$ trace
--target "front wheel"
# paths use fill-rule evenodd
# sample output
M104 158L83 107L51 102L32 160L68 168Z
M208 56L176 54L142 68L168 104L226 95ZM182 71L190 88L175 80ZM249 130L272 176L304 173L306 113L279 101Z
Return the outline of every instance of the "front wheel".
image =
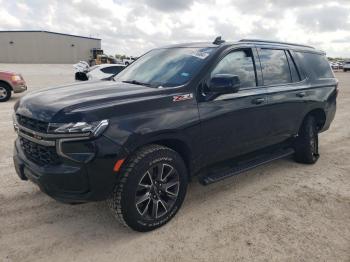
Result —
M9 100L11 96L11 89L8 85L1 83L0 84L0 102L5 102Z
M182 159L176 152L169 148L157 145L150 145L142 148L135 153L123 166L119 174L120 180L108 202L110 208L117 218L125 225L137 231L144 232L153 230L165 224L174 217L181 206L185 196L188 182L187 177L187 171L184 163Z
M312 164L316 162L319 158L318 143L318 130L316 118L312 116L308 116L304 121L295 142L295 160L301 163Z

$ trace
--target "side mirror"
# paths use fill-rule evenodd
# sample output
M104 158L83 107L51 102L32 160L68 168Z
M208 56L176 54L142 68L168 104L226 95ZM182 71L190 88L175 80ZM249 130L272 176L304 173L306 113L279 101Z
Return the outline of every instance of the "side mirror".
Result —
M214 93L225 94L238 92L238 91L240 87L240 80L238 76L237 75L225 74L216 74L210 81L209 88L210 92Z

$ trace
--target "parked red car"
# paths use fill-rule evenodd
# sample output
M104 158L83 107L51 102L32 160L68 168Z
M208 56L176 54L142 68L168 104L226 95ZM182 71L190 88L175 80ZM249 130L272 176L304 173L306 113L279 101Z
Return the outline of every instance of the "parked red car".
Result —
M17 73L4 71L0 71L0 102L4 102L8 100L11 96L12 92L17 93L23 92L27 90L27 86L25 81L21 75Z

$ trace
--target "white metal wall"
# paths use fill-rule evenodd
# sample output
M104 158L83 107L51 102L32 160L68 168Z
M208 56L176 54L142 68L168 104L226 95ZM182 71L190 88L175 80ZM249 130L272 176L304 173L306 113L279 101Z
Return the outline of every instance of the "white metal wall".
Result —
M101 40L97 39L79 37L45 32L0 32L0 63L63 63L61 64L70 63L75 63L81 60L89 60L91 55L90 50L94 48L101 48Z

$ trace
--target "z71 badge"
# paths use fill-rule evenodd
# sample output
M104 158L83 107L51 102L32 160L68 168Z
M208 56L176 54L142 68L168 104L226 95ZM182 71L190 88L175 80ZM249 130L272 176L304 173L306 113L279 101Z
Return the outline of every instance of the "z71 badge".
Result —
M180 95L173 96L173 102L176 102L188 100L193 98L193 94L191 93L188 94Z

